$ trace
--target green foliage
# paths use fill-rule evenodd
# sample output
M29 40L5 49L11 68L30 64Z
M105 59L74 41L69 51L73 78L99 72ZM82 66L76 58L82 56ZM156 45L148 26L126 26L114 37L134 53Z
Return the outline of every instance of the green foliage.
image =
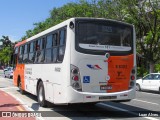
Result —
M155 64L155 72L160 72L160 64Z
M4 47L0 52L0 60L2 63L9 64L11 53L12 55L12 49L9 47Z
M149 62L150 63L155 63L153 64L160 62L160 41L159 43L160 37L160 13L158 0L154 0L154 2L146 0L142 1L134 0L85 0L78 0L80 1L75 3L73 2L69 3L64 5L64 6L57 8L53 8L50 12L50 17L48 18L44 21L38 23L34 23L34 28L35 29L26 31L26 35L24 36L23 36L22 40L26 39L47 29L69 18L76 17L95 17L102 18L113 19L125 22L127 22L134 25L136 30L137 46L138 53L142 54L145 60Z
M25 39L37 34L57 24L69 18L76 17L103 17L103 15L107 13L107 11L103 9L100 8L102 4L100 2L96 2L93 0L92 2L88 2L84 0L81 0L77 3L69 3L59 8L54 8L54 9L50 11L50 17L45 20L45 21L37 23L34 23L34 27L35 26L33 30L30 30L26 31L26 35L22 37L25 38ZM22 40L24 40L23 38Z
M147 69L143 66L141 67L137 67L137 78L140 78L148 74L149 73Z
M11 41L10 41L8 36L2 36L2 40L1 38L0 40L2 43L3 44L2 47L7 47L12 45Z
M13 52L13 50L14 44L10 41L8 36L2 36L2 40L1 38L0 41L2 41L2 46L0 47L2 47L0 51L0 63L7 64L9 64L10 59L11 55Z

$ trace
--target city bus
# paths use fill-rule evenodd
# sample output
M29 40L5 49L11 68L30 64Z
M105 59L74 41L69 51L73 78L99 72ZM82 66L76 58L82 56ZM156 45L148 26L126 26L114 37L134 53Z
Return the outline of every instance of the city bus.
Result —
M99 18L71 18L44 31L15 45L14 56L15 66L13 76L14 81L14 85L18 87L21 93L28 92L34 95L36 95L40 106L45 106L48 101L54 104L68 104L81 103L79 104L88 103L95 103L103 101L127 101L131 100L135 98L135 91L136 69L136 54L135 31L134 26L130 24L117 21L109 19Z

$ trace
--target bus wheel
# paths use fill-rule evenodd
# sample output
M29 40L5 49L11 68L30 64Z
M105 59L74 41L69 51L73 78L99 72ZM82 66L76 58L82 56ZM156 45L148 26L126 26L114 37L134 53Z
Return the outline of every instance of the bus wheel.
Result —
M45 107L47 103L46 104L45 96L44 87L42 82L40 82L38 86L38 104L39 102L40 106Z
M22 84L20 80L18 86L18 87L21 94L24 94L25 92L22 88Z
M130 102L131 100L132 99L129 99L125 100L118 100L112 101L117 103L124 102Z

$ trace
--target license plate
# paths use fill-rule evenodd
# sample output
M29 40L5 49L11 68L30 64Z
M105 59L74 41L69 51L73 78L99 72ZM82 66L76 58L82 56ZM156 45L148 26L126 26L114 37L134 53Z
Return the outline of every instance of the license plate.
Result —
M109 99L117 99L117 96L100 96L99 98L100 100Z
M102 85L100 85L100 90L111 90L112 88L112 86Z

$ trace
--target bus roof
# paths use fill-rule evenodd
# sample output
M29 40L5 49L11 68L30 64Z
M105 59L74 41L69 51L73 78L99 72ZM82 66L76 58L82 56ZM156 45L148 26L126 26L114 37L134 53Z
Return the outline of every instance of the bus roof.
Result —
M15 47L19 46L27 42L25 41L27 40L22 40L24 41L18 42L15 46Z
M46 34L51 32L55 30L65 26L71 21L76 20L74 19L85 20L105 20L112 21L122 24L129 25L133 26L133 25L123 22L111 19L101 18L86 17L73 17L75 18L70 18L56 25L49 28L48 29L41 32L27 39L16 44L15 47L19 46L25 43L38 38L41 37Z

